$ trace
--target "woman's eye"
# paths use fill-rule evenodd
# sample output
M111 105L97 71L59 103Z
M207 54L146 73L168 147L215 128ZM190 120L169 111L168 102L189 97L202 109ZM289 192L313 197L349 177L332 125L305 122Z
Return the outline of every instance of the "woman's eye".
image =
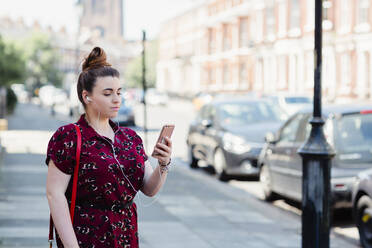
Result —
M110 96L110 94L103 94L106 96Z
M121 92L118 92L118 95L121 95Z

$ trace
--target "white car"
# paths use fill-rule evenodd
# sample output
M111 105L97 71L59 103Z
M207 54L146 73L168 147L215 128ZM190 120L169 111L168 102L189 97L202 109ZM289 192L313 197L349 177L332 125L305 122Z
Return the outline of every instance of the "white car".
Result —
M313 99L310 97L302 95L269 95L271 96L266 96L267 99L273 103L278 106L283 110L289 115L291 115L304 108L309 107L313 105Z

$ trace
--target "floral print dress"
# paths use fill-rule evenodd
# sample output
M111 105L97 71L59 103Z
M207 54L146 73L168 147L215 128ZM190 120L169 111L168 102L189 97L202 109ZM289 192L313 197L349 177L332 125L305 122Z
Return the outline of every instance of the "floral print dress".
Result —
M114 142L108 138L100 135L88 124L83 113L77 124L82 132L82 143L78 179L76 205L73 226L80 248L114 248L118 247L131 248L138 247L137 215L136 206L133 200L137 192L143 185L145 162L147 158L141 138L132 129L119 127L110 120L110 124L115 133ZM73 124L69 124L59 128L53 135L48 144L46 163L48 166L50 158L59 170L66 174L72 175L71 179L65 194L70 207L72 190L73 172L75 167L77 135ZM56 239L58 247L64 247L57 232Z

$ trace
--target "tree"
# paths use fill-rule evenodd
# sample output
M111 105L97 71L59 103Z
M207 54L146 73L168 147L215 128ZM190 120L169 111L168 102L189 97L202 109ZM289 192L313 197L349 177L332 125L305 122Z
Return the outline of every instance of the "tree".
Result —
M26 83L29 89L33 91L38 88L44 85L48 84L52 84L58 87L62 85L63 79L63 74L58 68L59 61L60 59L56 50L52 45L51 39L48 35L40 33L33 33L24 43L27 73L27 79Z
M21 51L12 43L4 41L0 35L0 87L9 87L13 83L22 82L25 77L26 73L26 68L24 59Z
M0 118L5 118L6 112L11 113L14 109L17 103L17 99L14 93L10 88L11 83L16 83L23 82L25 75L25 62L23 58L22 53L19 49L17 49L14 43L9 42L5 42L0 35Z
M158 53L158 42L155 40L147 42L145 58L146 68L146 77L147 87L154 87L156 82L156 65ZM125 71L126 86L129 88L134 87L138 88L142 87L142 55L135 58L130 62L129 62L127 67Z

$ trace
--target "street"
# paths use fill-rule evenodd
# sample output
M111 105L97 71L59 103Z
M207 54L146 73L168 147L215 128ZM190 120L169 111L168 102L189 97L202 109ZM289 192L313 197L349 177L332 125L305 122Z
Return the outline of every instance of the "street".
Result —
M220 182L206 169L191 170L187 164L187 147L185 141L188 125L195 115L191 103L184 101L176 101L172 100L167 107L149 106L148 113L148 143L145 150L150 154L162 124L173 123L176 127L173 138L173 166L164 187L154 199L139 194L136 199L139 209L139 224L141 247L147 248L158 247L198 247L202 248L217 247L300 247L301 239L301 212L296 205L280 200L272 204L261 201L261 189L258 182L232 180L228 184ZM35 105L21 104L9 119L9 130L0 133L1 141L7 152L3 157L0 168L0 248L17 247L29 248L34 247L43 247L47 246L49 211L45 193L45 185L47 168L44 162L47 143L53 132L60 126L72 121L60 112L52 117L49 110ZM350 218L338 218L331 234L331 247L359 247L358 234ZM135 107L137 127L134 128L145 142L143 127L143 105Z

